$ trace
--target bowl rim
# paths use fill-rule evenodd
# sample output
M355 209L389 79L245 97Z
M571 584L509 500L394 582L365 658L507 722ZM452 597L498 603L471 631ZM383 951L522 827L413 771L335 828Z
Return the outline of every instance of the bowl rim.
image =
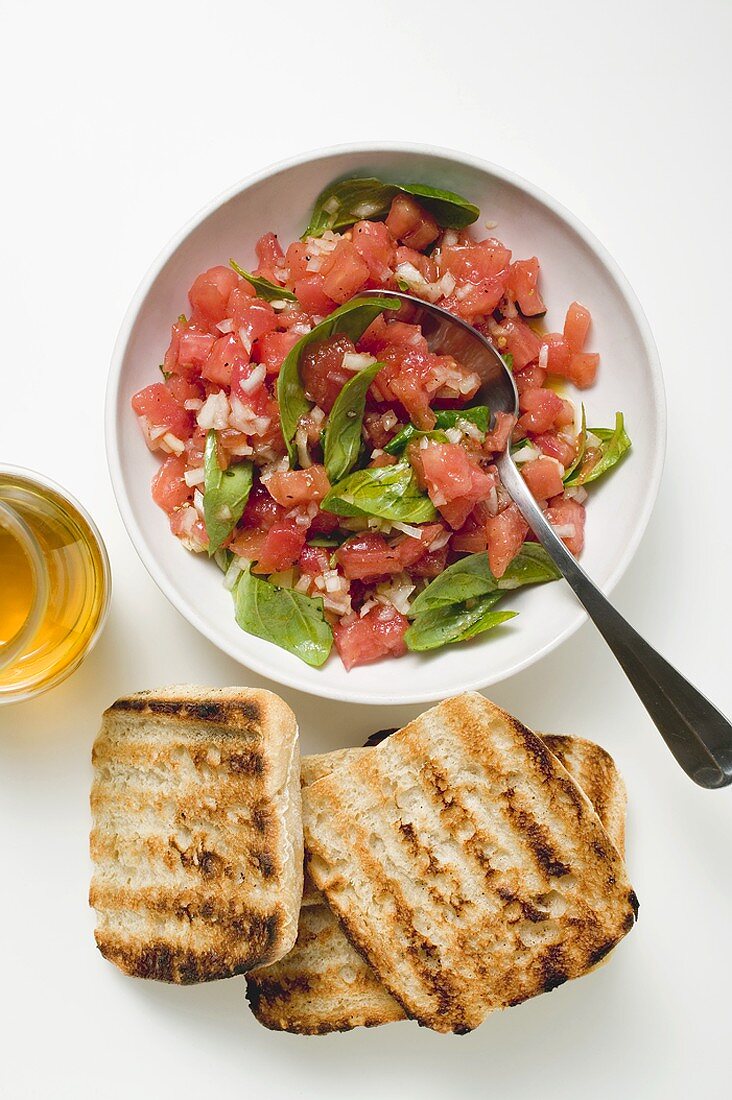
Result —
M248 657L246 663L232 653L217 628L208 623L189 602L182 605L138 524L125 486L117 428L117 413L123 362L136 318L152 286L165 264L190 234L216 210L245 191L275 175L307 163L338 156L407 153L417 156L450 159L498 179L524 192L567 224L596 256L615 281L638 328L649 368L653 405L656 415L656 436L652 464L646 472L646 487L642 510L611 574L600 587L605 594L610 593L627 569L646 530L657 499L666 455L667 425L666 397L659 354L648 320L633 287L619 264L584 222L550 194L522 176L495 163L458 150L429 144L392 141L370 141L338 144L307 150L270 164L236 182L200 208L163 247L148 268L137 287L122 320L112 353L105 395L105 449L112 488L127 534L147 571L168 601L192 626L229 657L266 679L309 694L338 701L376 705L404 705L432 702L461 692L484 689L518 674L557 648L587 621L588 615L578 602L574 616L552 640L511 666L510 671L457 682L454 688L429 693L398 690L375 699L368 691L317 683L318 670L305 667L297 673L272 668L266 658Z

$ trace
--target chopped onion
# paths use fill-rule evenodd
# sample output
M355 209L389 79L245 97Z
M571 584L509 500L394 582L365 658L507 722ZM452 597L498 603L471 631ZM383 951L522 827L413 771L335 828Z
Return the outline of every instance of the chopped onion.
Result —
M163 442L167 445L171 452L177 455L184 453L185 449L185 444L177 437L171 433L167 432L162 438Z
M307 430L306 426L301 423L296 430L295 441L300 466L304 469L308 468L313 464L308 449Z
M536 460L541 456L542 452L529 443L516 450L512 457L515 464L520 465L527 462Z
M253 342L249 330L245 327L241 327L238 333L240 341L246 352L250 355Z
M376 362L376 358L368 353L347 352L343 355L342 366L346 370L354 372L358 372Z
M205 520L204 507L204 498L199 488L194 489L193 505L201 520Z
M226 571L223 582L224 588L228 591L232 591L238 579L241 572L246 568L246 564L242 558L234 556Z
M202 399L194 398L189 398L184 401L184 408L189 411L198 411L202 407L203 403Z
M391 409L382 415L381 419L381 423L384 430L388 431L394 428L398 422L398 418Z
M335 214L339 209L341 204L336 196L331 196L324 205L323 208L328 214Z
M223 334L228 334L232 332L234 327L234 323L232 318L226 318L220 322L216 325L217 329Z
M230 411L229 402L226 395L223 391L210 394L197 414L197 423L201 429L206 430L212 429L223 430L228 426Z
M451 428L447 429L445 433L450 443L457 444L461 442L462 436L461 430L456 426Z
M554 532L561 539L572 538L576 535L576 528L574 524L559 524L557 525L552 525Z
M566 498L575 500L582 505L587 500L588 496L587 490L581 484L576 486L569 486L565 489L564 494Z
M264 381L266 377L266 368L264 364L258 364L251 372L248 377L240 381L239 386L242 392L249 394L255 391Z
M417 539L422 539L422 529L406 523L396 522L392 525L394 529L399 531L410 537Z
M448 530L444 529L439 535L435 537L429 545L429 551L432 552L442 549L450 540L452 532Z
M187 469L184 474L184 480L189 487L193 487L204 483L205 477L204 467L202 467Z
M458 233L453 229L445 229L440 243L442 247L452 247L456 245L458 241Z
M548 366L548 361L549 349L547 343L542 343L540 349L538 360L538 364L539 368L546 370Z
M457 426L463 434L477 441L482 441L484 433L478 428L478 426L469 420L461 417L457 422Z

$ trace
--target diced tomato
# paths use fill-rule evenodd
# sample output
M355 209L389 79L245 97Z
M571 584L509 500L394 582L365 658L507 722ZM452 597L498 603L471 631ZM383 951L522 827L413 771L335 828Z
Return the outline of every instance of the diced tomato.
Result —
M434 218L412 198L404 194L399 194L393 199L385 225L393 237L415 250L422 251L438 237L440 230Z
M429 551L409 567L409 574L413 577L421 577L431 579L443 572L447 564L448 544L435 551Z
M515 381L519 395L523 394L526 390L534 388L540 388L545 385L547 377L547 371L536 364L532 364L517 372L514 376Z
M543 455L538 458L523 464L521 473L535 499L545 501L563 492L562 471L557 461L550 457Z
M564 335L557 333L547 333L542 336L541 341L546 350L546 368L548 373L556 376L567 377L570 360L570 350Z
M419 326L396 320L392 320L385 324L386 336L386 341L389 345L406 348L412 351L418 351L424 354L428 353L428 344Z
M268 374L277 374L288 353L301 338L301 334L290 332L267 332L253 345L252 356L255 361L263 363L266 367Z
M336 646L347 671L359 664L370 663L387 655L397 657L403 655L406 651L404 636L409 626L409 620L390 605L377 605L362 618L355 615L350 619L341 621L334 626L334 637Z
M354 375L342 366L344 354L355 351L354 343L345 336L336 336L327 340L307 346L300 360L300 374L307 396L326 412L330 410L343 385Z
M238 335L244 346L250 349L253 342L261 338L265 333L272 332L278 327L277 315L270 304L258 298L241 300L232 312L235 333Z
M428 282L434 282L438 277L438 271L437 266L432 258L414 249L407 246L400 246L396 249L395 266L406 263L411 263Z
M591 321L590 311L580 303L575 301L571 303L567 311L563 333L566 341L572 354L577 354L583 351Z
M271 281L278 282L277 270L285 266L285 257L276 235L270 232L261 236L254 247L259 263L256 274L267 278Z
M393 548L399 556L404 569L411 569L415 564L426 555L432 542L440 535L444 533L445 529L441 524L423 525L420 529L421 533L419 538L405 535Z
M508 280L508 291L524 316L537 316L546 312L546 306L538 290L538 281L540 266L537 258L533 257L526 260L518 260L510 265Z
M401 572L404 567L399 553L388 544L382 535L377 532L366 532L354 536L342 544L334 554L346 578L367 581L372 581L389 574Z
M512 253L497 239L489 238L474 244L447 246L441 249L439 259L439 266L441 273L450 272L457 281L462 283L471 282L476 284L499 277L505 282Z
M342 239L323 265L322 272L324 276L323 290L327 296L338 303L344 303L365 287L369 279L370 267L361 256L353 243L346 239Z
M544 454L559 461L565 468L569 467L574 460L576 453L576 447L555 432L546 432L534 437L532 441Z
M492 314L502 300L505 290L504 279L493 277L474 284L464 284L459 295L455 293L444 299L441 304L443 308L447 309L470 323L474 322L477 318L482 318Z
M503 320L500 325L501 335L497 341L499 351L511 353L513 360L513 366L516 371L520 371L538 358L541 347L541 342L539 338L527 324L519 318Z
M548 520L553 526L572 529L560 534L567 547L573 554L579 555L584 547L585 507L577 501L570 498L559 497L552 500L546 514Z
M279 520L284 516L286 510L273 499L262 483L257 483L251 491L240 522L241 528L261 528L267 531Z
M314 465L306 469L273 473L265 482L266 487L272 497L283 506L289 508L320 501L326 496L330 489L330 483L323 465Z
M205 388L202 382L198 379L189 379L177 374L172 374L164 383L166 388L180 405L184 405L185 401L190 400L203 400L205 397Z
M487 550L490 568L496 578L502 577L511 562L519 552L529 529L518 508L514 502L497 515L489 517L486 521Z
M310 576L316 576L321 574L331 568L330 563L330 551L324 548L320 547L305 545L302 550L298 562L298 566L302 574Z
M171 326L171 339L168 347L165 353L163 364L163 370L168 374L174 373L179 370L178 363L178 352L180 337L181 333L187 330L188 326L187 322L178 320ZM193 373L189 371L185 373Z
M486 550L487 544L486 522L490 514L485 503L479 502L468 517L462 528L453 535L450 544L451 549L460 553L478 553Z
M151 425L158 427L164 427L177 438L184 441L190 436L193 430L194 420L192 413L185 409L173 396L168 388L162 383L155 383L139 391L131 399L132 408L137 415L147 417Z
M384 284L390 279L395 261L396 250L394 240L385 224L380 222L361 221L355 224L352 229L352 243L359 255L368 267L371 280L379 284Z
M496 452L505 450L516 423L516 419L514 415L502 412L498 412L495 417L495 421L492 430L486 436L484 443L484 450L491 452Z
M165 460L155 474L152 480L152 495L154 500L168 515L192 499L193 491L185 482L184 475L187 468L185 456L172 455Z
M240 279L237 285L230 296L227 309L228 315L233 321L241 315L241 311L246 307L251 304L252 300L256 298L256 292L250 283L246 280Z
M189 330L181 333L178 352L178 365L183 368L199 368L203 366L214 344L214 336Z
M324 316L335 310L337 303L328 296L324 288L324 276L320 273L312 273L298 278L294 285L294 291L301 306L311 315Z
M248 363L249 357L237 337L232 334L227 334L216 340L201 372L202 377L222 387L227 387L231 385L232 373L232 367L235 362Z
M268 530L254 572L263 573L279 572L287 569L294 564L299 558L306 541L306 528L296 525L293 520L282 519L274 523Z
M368 463L368 467L373 468L379 468L390 465L395 465L398 461L397 457L388 453L381 453L372 458Z
M318 535L328 535L333 533L340 525L339 517L332 513L320 509L312 519L309 529L309 536Z
M196 425L190 438L186 441L185 450L189 467L203 466L203 461L206 437L206 432Z
M396 426L390 429L384 428L383 413L367 410L364 415L363 422L363 430L367 443L374 448L384 448L391 439L396 433Z
M289 270L288 284L292 284L299 279L307 275L308 251L307 246L304 242L296 241L289 245L285 254L284 266Z
M519 426L524 432L541 433L551 430L555 426L556 418L564 411L564 402L554 391L544 388L527 390L520 397L519 408L523 415L519 418Z
M494 475L481 469L470 457L465 449L459 444L430 443L425 447L410 447L410 459L418 470L418 476L426 486L430 498L453 529L461 528L478 501L486 499L496 484Z
M247 527L238 529L228 543L228 549L238 556L250 561L259 561L266 538L266 531L256 528Z
M571 356L568 373L569 380L579 388L587 388L594 383L599 365L600 357L598 353L578 353Z
M239 278L232 269L222 266L215 266L198 276L193 283L188 296L193 313L192 320L199 320L211 327L222 321L227 315L227 308L230 295L239 282Z

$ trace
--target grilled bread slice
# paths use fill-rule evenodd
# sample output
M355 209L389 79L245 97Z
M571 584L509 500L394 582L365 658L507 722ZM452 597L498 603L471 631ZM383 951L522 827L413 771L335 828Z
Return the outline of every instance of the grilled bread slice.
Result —
M303 854L298 733L294 714L279 697L263 689L174 687L121 698L105 712L93 752L91 853L94 864L89 903L97 910L96 942L103 955L128 974L179 983L190 983L228 977L284 956L295 942L302 891Z
M290 953L277 963L254 971L247 975L247 993L252 1009L260 1022L268 1028L303 1034L321 1034L398 1021L407 1018L401 1006L385 989L368 963L353 947L323 897L307 876L296 944ZM625 787L611 756L598 745L585 739L556 735L542 735L542 739L592 801L609 838L622 855L624 845ZM354 748L303 757L301 774L303 788L328 775L348 759L355 760L368 749Z
M304 823L309 872L350 939L409 1017L439 1031L465 1032L477 1026L490 1010L518 1003L589 971L633 925L638 906L622 861L587 797L537 736L477 693L442 702L376 748L344 762L331 774L303 790Z

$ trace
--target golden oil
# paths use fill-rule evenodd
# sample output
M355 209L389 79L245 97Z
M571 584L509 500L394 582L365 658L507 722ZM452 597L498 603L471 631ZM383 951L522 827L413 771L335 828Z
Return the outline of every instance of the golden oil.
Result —
M35 474L10 467L0 468L0 702L13 702L38 693L56 684L76 668L98 637L108 609L110 591L109 564L99 533L85 511L59 487Z

